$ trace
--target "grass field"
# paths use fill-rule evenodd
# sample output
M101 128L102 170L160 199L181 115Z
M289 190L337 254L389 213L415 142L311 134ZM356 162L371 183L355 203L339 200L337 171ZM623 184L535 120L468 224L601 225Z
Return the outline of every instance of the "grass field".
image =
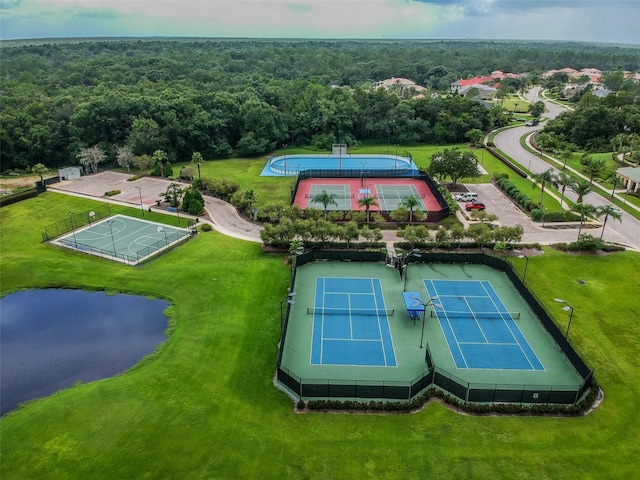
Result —
M133 268L40 243L41 228L60 219L69 211L89 210L93 201L49 193L1 209L2 261L0 265L2 295L21 289L59 286L126 292L165 298L171 302L169 340L141 364L114 378L73 387L7 415L0 422L1 453L0 476L3 480L35 478L76 479L167 479L218 478L309 479L536 478L625 479L637 477L640 427L640 379L638 278L640 255L633 253L598 256L572 256L548 250L542 255L530 257L526 281L565 328L568 316L552 298L561 297L575 307L570 336L580 354L593 367L606 395L602 405L585 418L507 417L478 417L456 414L437 402L412 415L294 414L291 399L272 386L279 332L279 302L286 292L290 274L281 255L264 255L258 244L235 240L210 231L143 267ZM135 209L113 207L115 212L135 215Z

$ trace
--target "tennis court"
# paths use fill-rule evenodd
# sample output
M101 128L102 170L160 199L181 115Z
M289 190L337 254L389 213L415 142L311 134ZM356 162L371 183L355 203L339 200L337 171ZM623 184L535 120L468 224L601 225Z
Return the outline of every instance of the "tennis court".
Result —
M324 191L330 194L335 194L335 204L327 205L327 210L334 211L364 210L367 208L358 204L359 200L366 197L371 197L375 198L375 204L369 206L370 211L390 212L397 209L400 204L410 197L414 197L418 202L413 211L420 210L424 212L439 212L442 208L423 180L408 178L311 178L300 180L293 203L303 209L309 208L324 209L323 205L312 200Z
M98 221L91 222L80 228L73 228L71 232L59 237L52 241L54 244L128 264L138 264L146 260L150 257L191 237L189 228L180 228L118 214Z
M420 263L410 263L407 284L396 268L391 268L383 262L351 261L311 261L296 268L294 279L295 302L288 307L288 320L283 323L284 330L279 378L291 380L303 398L340 397L395 398L391 392L409 385L419 384L432 362L435 367L433 382L464 399L477 390L488 399L508 397L521 398L520 392L527 391L526 399L548 398L536 392L550 392L573 399L583 380L508 278L504 272L479 264L428 263L428 255L423 255ZM404 296L405 291L417 292L420 299L439 298L435 302L443 307L428 306L425 318L421 310L411 317ZM464 386L463 391L456 390L453 384Z
M424 280L425 287L430 298L438 297L433 313L437 317L456 367L463 368L501 369L516 370L545 370L518 326L519 312L509 312L488 280Z
M396 366L396 360L387 316L391 313L386 310L380 279L376 278L338 278L318 277L316 281L315 304L313 308L308 308L307 312L313 314L313 326L311 356L311 365L331 365Z
M354 196L351 192L349 185L323 184L314 184L306 196L309 208L325 208L322 203L314 201L316 198L324 192L333 197L335 204L328 204L325 209L329 210L346 211L351 209L352 198L354 198Z

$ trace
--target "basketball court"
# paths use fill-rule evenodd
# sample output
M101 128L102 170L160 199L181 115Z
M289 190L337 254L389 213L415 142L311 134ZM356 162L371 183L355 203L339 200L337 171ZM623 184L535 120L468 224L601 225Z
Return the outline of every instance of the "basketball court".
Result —
M75 250L132 265L137 265L154 255L186 240L191 236L190 227L180 228L119 214L96 221L91 221L79 228L72 227L70 232L54 239L51 243Z

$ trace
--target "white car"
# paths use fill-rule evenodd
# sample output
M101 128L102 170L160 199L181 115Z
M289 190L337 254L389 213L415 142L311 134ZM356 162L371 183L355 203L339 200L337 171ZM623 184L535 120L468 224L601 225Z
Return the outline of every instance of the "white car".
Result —
M471 192L467 192L465 193L457 194L453 197L458 201L460 201L469 202L477 199L478 196L477 193Z

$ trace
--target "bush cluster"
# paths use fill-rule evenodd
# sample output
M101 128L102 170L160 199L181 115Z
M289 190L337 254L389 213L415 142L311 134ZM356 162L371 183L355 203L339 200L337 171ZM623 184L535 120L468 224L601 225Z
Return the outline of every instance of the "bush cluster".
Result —
M507 178L501 178L496 180L496 184L511 198L526 211L529 212L535 208L539 208L539 205L519 190L519 188L515 185Z
M354 400L312 400L307 402L301 401L297 402L296 407L299 411L305 408L316 411L349 411L409 413L420 408L432 399L440 399L455 409L470 413L483 415L496 414L521 415L545 415L578 416L583 414L594 405L600 388L595 380L587 393L580 401L573 405L548 404L488 403L466 403L447 393L435 388L429 388L424 393L410 401L378 401L362 402Z
M218 198L230 203L232 195L239 190L239 184L236 182L224 179L204 179L195 185L206 191L208 195Z
M105 192L105 196L109 196L108 197L117 195L121 193L121 190L113 190Z

